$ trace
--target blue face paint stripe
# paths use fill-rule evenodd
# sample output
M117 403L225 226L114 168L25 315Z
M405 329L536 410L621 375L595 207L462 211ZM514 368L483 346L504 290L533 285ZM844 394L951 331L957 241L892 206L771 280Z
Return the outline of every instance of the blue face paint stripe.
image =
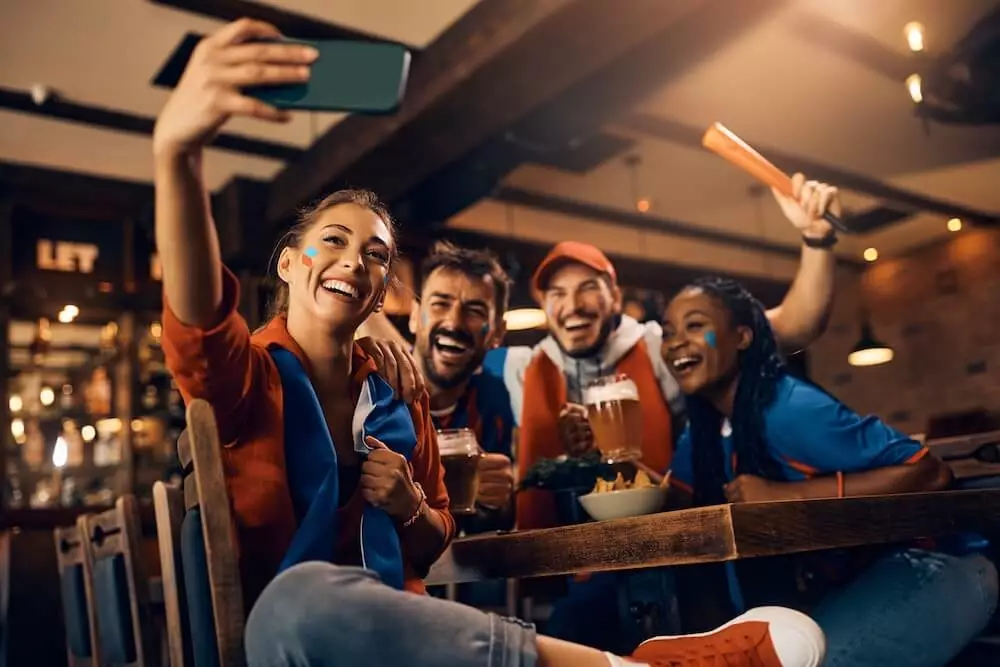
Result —
M304 251L305 255L311 258L315 258L318 254L318 250L312 246L307 246Z
M704 339L706 343L709 347L715 348L717 342L716 337L716 333L713 331L708 331L705 335Z

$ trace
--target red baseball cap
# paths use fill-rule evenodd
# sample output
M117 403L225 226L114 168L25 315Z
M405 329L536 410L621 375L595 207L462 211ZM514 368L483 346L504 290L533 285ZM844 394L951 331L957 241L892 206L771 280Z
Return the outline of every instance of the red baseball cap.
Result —
M557 244L542 261L532 276L532 289L538 297L543 293L554 270L567 263L574 262L582 264L599 272L608 274L613 282L617 281L616 271L613 265L603 252L593 245L574 241L565 241Z

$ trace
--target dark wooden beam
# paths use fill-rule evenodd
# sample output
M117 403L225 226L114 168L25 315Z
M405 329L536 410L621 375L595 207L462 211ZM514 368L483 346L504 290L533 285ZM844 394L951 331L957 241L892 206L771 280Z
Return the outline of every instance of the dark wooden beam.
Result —
M437 231L433 240L425 235L414 234L403 239L405 255L420 259L434 239L444 238L465 247L491 250L497 255L515 281L511 296L512 307L534 305L529 286L529 279L535 269L551 249L551 245L457 229L444 228ZM612 253L608 253L609 259L614 263L620 285L627 288L641 288L658 291L669 297L696 278L709 273L721 273L716 270L702 269ZM777 306L784 297L789 285L788 281L772 280L759 277L730 273L731 276L739 280L768 307Z
M811 177L831 183L843 188L876 197L913 210L935 213L950 217L955 216L977 224L994 225L1000 223L1000 215L970 208L963 205L931 197L908 190L889 185L861 174L753 143L752 138L743 137L779 167L789 172L803 172ZM678 122L642 113L631 113L616 123L622 127L671 143L701 150L701 138L705 129L688 126Z
M667 3L656 0L551 0L544 2L525 0L483 0L432 43L412 69L409 89L399 113L384 117L352 116L328 131L298 162L285 169L273 182L268 217L273 224L283 221L299 205L345 183L371 187L391 202L457 161L561 95L612 66L642 46L663 38L670 28L692 22L704 28L713 22L729 24L729 14L743 16L764 13L784 3L777 0L748 0L737 5L716 0L689 0ZM690 62L685 59L684 66L651 61L642 64L645 70L661 68L677 72ZM605 108L603 99L592 96L585 102ZM689 38L683 43L694 46L702 40ZM745 21L734 29L746 29L753 21ZM613 98L621 86L607 96Z
M530 208L611 224L625 228L664 233L695 239L709 243L729 246L752 251L764 252L791 258L798 259L801 251L799 247L767 241L753 236L726 233L687 222L678 221L654 215L638 213L508 186L499 188L493 196L496 200Z
M155 4L228 22L246 17L266 22L273 25L286 36L304 39L329 39L375 41L383 42L387 41L400 42L370 33L331 23L312 17L283 9L269 4L244 0L148 0ZM416 52L417 48L407 45L410 50Z
M14 203L35 208L58 209L85 217L100 217L117 218L135 214L149 208L153 198L153 187L149 183L89 175L71 171L61 170L8 162L0 162L0 187Z
M605 66L594 70L479 146L425 179L395 202L401 219L416 226L436 226L473 203L489 195L508 173L528 162L543 162L546 154L586 142L601 132L600 128L669 82L682 76L743 32L749 30L783 3L770 0L750 0L745 2L725 4L705 3L619 56ZM348 170L349 179L360 179L356 169Z
M0 107L18 112L128 133L151 136L156 118L119 110L74 102L54 96L38 106L32 99L30 92L0 86ZM304 151L299 147L274 141L259 139L232 133L221 133L210 143L212 147L227 151L285 161L292 161L301 156Z

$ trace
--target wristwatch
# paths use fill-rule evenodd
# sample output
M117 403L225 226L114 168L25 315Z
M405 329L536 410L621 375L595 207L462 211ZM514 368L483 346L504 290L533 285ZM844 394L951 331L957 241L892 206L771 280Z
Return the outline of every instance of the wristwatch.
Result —
M838 238L835 230L831 228L824 237L818 238L810 237L803 234L802 237L803 243L810 248L823 249L827 249L831 248L837 244Z

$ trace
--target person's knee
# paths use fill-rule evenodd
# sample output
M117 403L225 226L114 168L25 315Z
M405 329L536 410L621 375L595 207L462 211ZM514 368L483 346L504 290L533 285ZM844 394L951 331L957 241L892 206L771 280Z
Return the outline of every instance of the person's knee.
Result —
M965 573L982 602L984 615L987 620L995 614L1000 594L1000 579L996 565L989 559L979 554L959 559Z
M246 624L245 645L249 664L301 664L296 657L323 656L325 646L335 646L339 640L335 635L339 632L357 633L361 629L350 623L351 617L364 617L365 596L359 594L359 584L371 583L371 576L356 568L345 568L319 562L310 562L292 567L279 575L266 587L254 605Z

